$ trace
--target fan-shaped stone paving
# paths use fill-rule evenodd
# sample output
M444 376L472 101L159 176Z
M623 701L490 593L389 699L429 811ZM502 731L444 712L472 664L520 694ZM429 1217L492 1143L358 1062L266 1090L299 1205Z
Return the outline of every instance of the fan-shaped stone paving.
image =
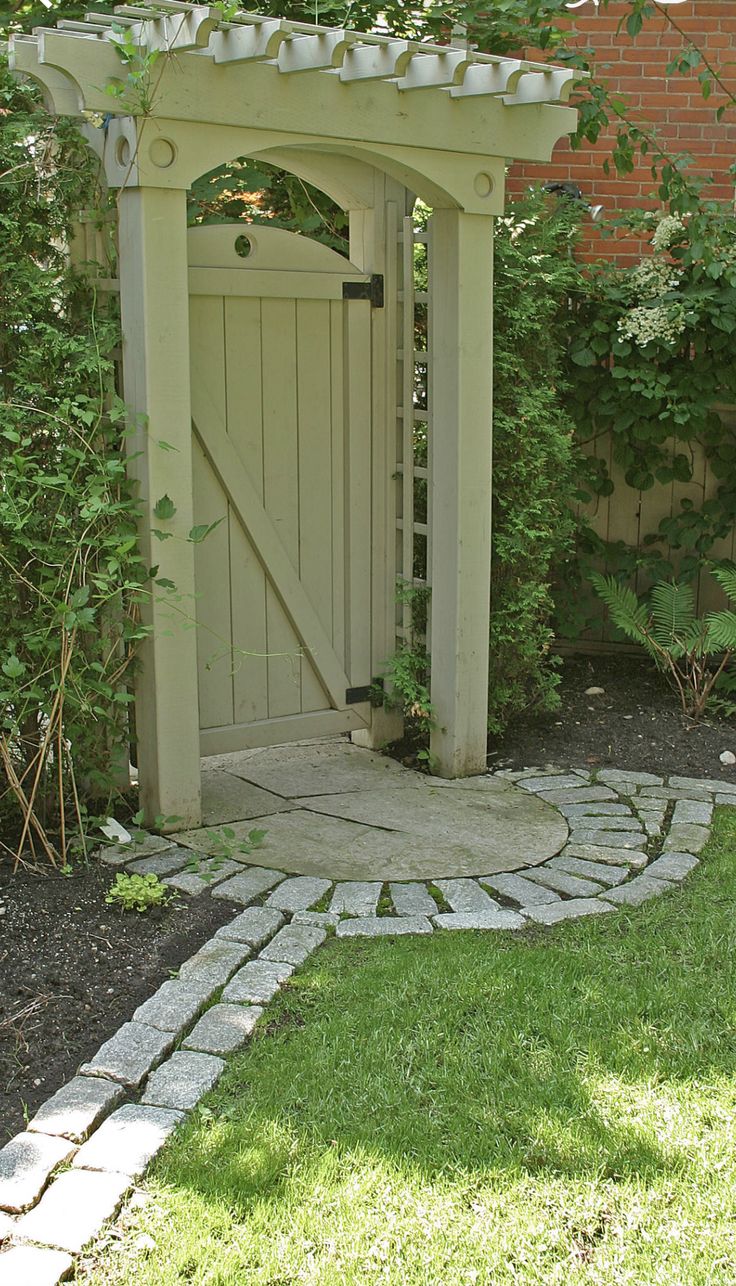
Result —
M172 1132L220 1077L227 1057L245 1045L269 1001L327 937L426 935L453 929L515 931L638 906L675 888L696 865L708 839L714 804L736 805L736 784L623 771L529 769L451 783L419 776L391 761L339 741L247 753L209 762L204 773L207 828L167 838L149 836L125 848L108 848L101 859L113 867L157 874L171 887L194 897L206 890L244 908L166 982L0 1152L0 1232L2 1281L55 1284L71 1272L74 1260L110 1219ZM268 832L257 853L244 854L231 846L254 828ZM228 824L225 850L218 826Z

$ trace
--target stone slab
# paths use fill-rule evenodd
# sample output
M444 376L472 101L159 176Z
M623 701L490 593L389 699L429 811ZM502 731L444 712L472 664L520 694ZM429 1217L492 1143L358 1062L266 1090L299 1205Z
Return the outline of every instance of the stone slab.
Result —
M340 921L341 917L339 913L328 912L300 911L295 913L292 917L291 923L294 925L301 924L325 928L335 927Z
M643 787L639 796L642 800L651 799L676 800L680 799L699 800L705 802L710 802L713 793L701 785L699 788L691 787L686 790L678 789L672 786L656 787Z
M592 786L582 783L580 788L542 791L538 791L539 797L553 805L583 803L597 801L617 801L618 797L614 790L601 786Z
M179 972L180 979L197 984L201 983L216 988L224 985L238 968L242 966L251 954L252 948L247 944L235 942L222 938L214 938L209 941L196 953L181 965Z
M383 885L379 882L348 881L336 884L330 906L330 910L335 913L363 917L371 916L375 914Z
M725 780L711 779L702 779L686 777L672 776L669 779L669 786L673 788L688 791L692 789L716 792L730 793L736 797L736 783Z
M243 943L257 949L264 945L284 923L284 915L274 908L250 907L237 916L228 924L222 927L216 932L215 937Z
M559 900L559 895L554 891L515 873L507 873L488 877L482 881L504 897L514 900L521 906L532 904L543 904Z
M528 908L525 914L532 920L540 924L551 926L564 921L577 919L592 915L597 915L610 911L614 908L608 903L595 898L577 898L544 906L535 906Z
M569 843L565 848L562 855L576 857L586 860L616 865L625 864L635 870L645 867L649 859L647 853L641 850L621 849L600 845L573 843Z
M183 1048L216 1055L227 1055L241 1048L252 1034L258 1020L264 1012L262 1007L220 1003L207 1010L183 1043Z
M715 804L723 806L732 806L736 805L736 795L720 793L715 795Z
M140 1178L170 1135L184 1119L184 1112L137 1104L126 1104L113 1113L78 1151L73 1162L73 1168L90 1171L101 1171L128 1176L132 1179Z
M340 938L349 937L388 937L402 935L427 934L432 932L432 926L428 918L419 916L404 916L400 917L368 917L342 920L336 929L336 936Z
M595 881L598 885L615 886L623 882L630 874L630 868L625 866L618 866L567 856L560 855L550 860L549 867L563 871L573 876Z
M105 1077L130 1087L137 1087L148 1072L166 1056L173 1046L175 1038L173 1033L158 1030L137 1022L129 1022L122 1025L112 1038L103 1044L91 1060L80 1067L80 1074Z
M25 1246L16 1246L9 1249L0 1259L0 1280L3 1286L57 1286L71 1270L74 1262L68 1253L48 1248Z
M75 1254L80 1252L101 1230L104 1224L114 1216L132 1183L127 1175L116 1173L102 1173L82 1170L72 1170L60 1175L50 1186L37 1206L22 1217L18 1222L15 1235L19 1239L33 1241Z
M693 854L697 854L705 847L710 837L710 832L709 828L692 824L672 824L667 835L667 846L674 851L679 851Z
M661 857L649 865L646 869L646 875L650 878L657 878L675 882L682 880L688 874L699 865L699 859L690 854L673 851L665 851Z
M545 867L539 867L524 873L531 880L573 898L586 898L591 897L602 891L602 885L593 881L568 874L562 870Z
M638 850L645 841L643 830L619 832L579 827L572 831L570 837L570 843L577 845L599 845L611 848Z
M681 799L676 801L672 819L672 824L691 824L711 826L713 812L713 804L699 801Z
M131 872L143 875L148 874L154 874L160 877L173 874L182 870L192 859L192 852L187 848L177 845L169 847L165 850L127 863L127 869Z
M201 775L202 797L202 824L209 827L232 822L264 817L293 807L290 800L263 789L225 770L204 767Z
M248 963L234 975L223 991L222 1000L228 1003L266 1004L277 994L282 983L288 979L294 971L294 967L290 964L263 960L259 959Z
M280 882L285 878L283 871L255 866L244 869L242 873L231 877L215 888L212 893L213 897L240 903L247 905Z
M585 780L576 774L550 775L545 775L525 777L518 782L523 789L535 792L540 791L579 789Z
M511 910L498 908L498 910L491 910L475 912L439 913L432 917L434 925L439 929L450 930L515 930L524 927L525 921L521 915Z
M223 1059L202 1051L178 1050L155 1070L148 1080L140 1103L185 1112L191 1111L205 1094L215 1087L225 1067Z
M632 810L627 804L605 801L566 805L559 805L559 811L569 820L581 817L608 817L619 816L632 817Z
M424 883L398 883L392 882L389 886L390 895L397 916L415 916L426 917L435 914L438 910L437 904L428 891Z
M218 984L201 980L172 979L163 983L150 999L145 1002L134 1011L133 1018L134 1022L146 1025L163 1032L170 1032L179 1035L190 1026L217 989Z
M434 882L445 900L455 913L482 913L499 910L499 905L475 880L467 879L435 880Z
M124 1097L124 1087L105 1078L88 1076L75 1076L44 1103L28 1124L28 1131L41 1131L50 1135L60 1135L80 1143Z
M156 835L146 835L143 839L134 841L130 844L105 846L98 850L100 860L104 865L119 866L124 865L131 861L163 851L174 846L174 840Z
M266 907L274 907L287 913L292 913L309 909L321 900L332 886L330 880L311 876L299 876L286 879L272 892L266 901Z
M74 1144L64 1138L28 1131L24 1131L14 1137L0 1149L0 1210L16 1213L26 1209L38 1200L54 1169L72 1156L76 1149Z
M281 929L260 953L259 960L287 963L296 966L302 964L326 938L326 929L292 924Z
M607 890L604 896L606 900L619 906L628 906L637 907L649 899L656 897L675 887L675 885L658 878L652 878L646 873L636 877L628 883L612 890Z
M602 769L597 774L597 780L603 782L616 785L653 786L661 786L663 782L663 777L651 773L611 769Z
M343 740L315 744L289 745L217 757L217 766L265 790L287 799L330 792L335 793L354 790L368 790L398 781L414 785L418 776L394 760L373 753Z
M589 830L593 829L603 832L631 832L641 837L642 828L638 817L629 812L626 816L589 816L581 818L575 818L571 830L571 836L579 830Z

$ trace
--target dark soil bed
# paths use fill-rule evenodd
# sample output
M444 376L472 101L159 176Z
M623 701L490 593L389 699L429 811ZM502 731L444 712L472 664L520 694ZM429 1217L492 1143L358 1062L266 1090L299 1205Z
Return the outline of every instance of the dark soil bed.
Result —
M561 767L616 767L657 773L704 777L736 782L736 767L722 765L718 756L724 751L736 752L736 720L712 717L695 725L681 714L679 700L651 663L632 656L570 656L562 663L561 708L550 716L530 714L517 718L504 737L489 740L489 767L514 769L551 764ZM586 695L586 688L603 687L603 695Z
M166 908L124 913L104 902L115 875L111 868L93 865L69 877L21 870L13 877L8 867L0 866L0 1145L24 1126L24 1119L65 1082L166 978L240 908L204 894L192 899L178 898Z

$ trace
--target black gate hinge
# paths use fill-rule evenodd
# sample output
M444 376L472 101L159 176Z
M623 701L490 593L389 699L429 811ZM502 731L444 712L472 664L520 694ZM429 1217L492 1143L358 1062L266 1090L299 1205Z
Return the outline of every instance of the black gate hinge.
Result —
M383 703L384 681L383 677L375 677L370 684L346 689L346 706L368 702L375 707L380 707Z
M343 298L347 300L369 300L373 308L384 308L384 278L382 274L372 274L368 281L345 281L342 288Z

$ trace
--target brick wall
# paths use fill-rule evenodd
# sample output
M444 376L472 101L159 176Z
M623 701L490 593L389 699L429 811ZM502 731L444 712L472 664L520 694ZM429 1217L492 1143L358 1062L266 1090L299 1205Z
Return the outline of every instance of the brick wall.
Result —
M704 100L697 76L666 75L666 64L687 45L664 16L649 19L636 39L617 31L618 20L630 10L628 4L614 0L606 11L598 11L591 0L572 12L568 24L574 45L595 50L596 75L616 94L625 95L630 105L629 119L654 126L673 152L689 151L694 157L694 169L715 179L708 196L733 206L735 190L728 168L736 159L736 108L729 109L720 123L715 121L716 108L727 99L714 85L710 99ZM601 165L610 152L615 126L594 145L588 143L575 153L566 140L559 143L548 165L515 165L510 167L507 188L509 197L517 196L531 183L559 180L576 182L590 204L602 204L608 214L634 207L656 208L659 204L647 159L637 157L633 173L618 177L613 170L607 177ZM670 7L672 18L706 55L732 91L736 92L736 2L732 0L688 0ZM621 264L635 261L642 249L634 239L619 237L614 252L610 240L602 244L593 224L587 226L584 254L613 253ZM541 57L537 52L526 51L528 57Z

